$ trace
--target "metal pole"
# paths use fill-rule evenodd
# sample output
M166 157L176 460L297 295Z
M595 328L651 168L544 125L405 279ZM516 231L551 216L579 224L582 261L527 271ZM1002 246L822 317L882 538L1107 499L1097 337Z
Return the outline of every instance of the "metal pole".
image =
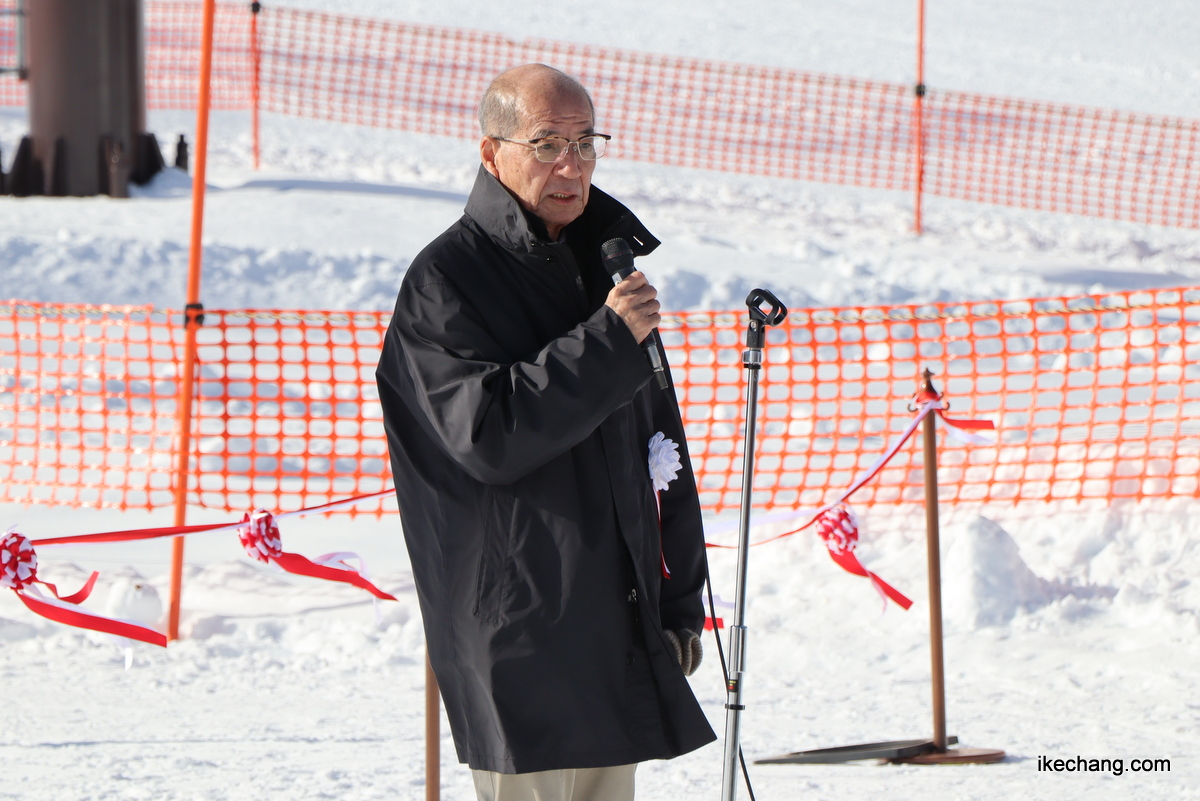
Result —
M202 309L199 300L202 254L201 240L203 224L208 127L215 5L215 0L204 0L199 93L197 115L191 234L185 315L185 337L183 370L180 379L179 404L179 448L175 482L175 526L183 526L186 522L187 485L191 447L191 429L195 357L196 329L202 321ZM178 639L184 553L184 537L174 537L172 544L172 556L168 630L168 640Z
M757 392L763 352L758 348L748 348L743 354L743 364L748 373L748 388L746 410L746 432L744 453L735 598L734 622L729 631L729 657L726 710L727 714L722 785L722 801L733 801L736 795L740 741L740 718L743 711L743 682L746 652L745 610L750 520L756 428ZM762 324L752 319L750 325L752 330Z
M923 420L924 458L924 478L927 536L927 548L931 653L932 695L934 734L934 746L938 752L945 752L947 748L942 618L938 505L936 423L937 414L931 411ZM923 373L924 384L921 396L923 400L940 398L932 386L932 372L927 368Z
M914 107L913 118L914 140L913 144L914 154L914 227L917 234L921 234L923 229L922 218L923 163L924 156L923 101L925 90L923 74L924 50L925 0L917 0L917 46L916 79L914 90Z
M426 801L439 801L440 797L440 694L438 682L427 653L426 668L425 707L426 723L426 788L425 797Z

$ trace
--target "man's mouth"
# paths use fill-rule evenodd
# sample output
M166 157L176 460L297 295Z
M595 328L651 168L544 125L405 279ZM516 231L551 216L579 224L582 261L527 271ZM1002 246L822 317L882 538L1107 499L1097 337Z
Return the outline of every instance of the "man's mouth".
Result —
M564 193L552 193L548 196L553 200L560 201L567 201L572 200L576 197L574 194Z

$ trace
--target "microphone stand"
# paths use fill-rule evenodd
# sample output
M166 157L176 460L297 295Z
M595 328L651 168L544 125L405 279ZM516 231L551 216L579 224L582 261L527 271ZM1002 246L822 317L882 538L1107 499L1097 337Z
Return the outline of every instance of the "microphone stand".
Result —
M763 289L753 289L746 299L750 317L746 340L747 348L743 353L743 365L749 374L746 411L746 431L744 452L736 581L734 623L729 629L729 661L727 677L727 714L722 785L722 801L734 801L736 794L736 782L740 753L740 717L745 708L743 702L743 686L746 650L745 611L750 519L753 483L758 384L767 327L781 324L787 316L787 309L772 293ZM763 304L770 304L769 313L762 310Z

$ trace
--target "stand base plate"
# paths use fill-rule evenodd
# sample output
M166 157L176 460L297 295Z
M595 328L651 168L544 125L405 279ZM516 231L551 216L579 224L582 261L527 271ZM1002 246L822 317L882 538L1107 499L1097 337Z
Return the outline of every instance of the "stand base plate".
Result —
M899 760L917 757L935 751L933 739L913 739L909 740L886 741L795 752L783 755L755 760L755 764L838 764L853 761L877 759L888 760ZM957 744L959 738L952 736L947 738L948 744Z
M895 763L925 765L960 764L991 764L1000 762L1004 760L1005 754L1004 750L981 748L962 748L958 749L949 749L943 753L934 751L911 756L890 759Z

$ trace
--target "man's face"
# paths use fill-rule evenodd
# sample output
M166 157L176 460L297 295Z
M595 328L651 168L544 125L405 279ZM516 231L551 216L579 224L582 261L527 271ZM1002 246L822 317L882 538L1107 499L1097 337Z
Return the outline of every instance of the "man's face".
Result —
M538 161L531 147L485 137L480 145L484 165L518 200L523 207L543 221L552 240L558 239L561 229L581 215L587 203L595 161L580 159L576 147L570 147L560 161L552 163ZM574 93L557 92L545 94L526 92L524 99L525 114L522 124L511 139L528 140L552 135L564 137L572 141L594 132L592 111L586 98Z

